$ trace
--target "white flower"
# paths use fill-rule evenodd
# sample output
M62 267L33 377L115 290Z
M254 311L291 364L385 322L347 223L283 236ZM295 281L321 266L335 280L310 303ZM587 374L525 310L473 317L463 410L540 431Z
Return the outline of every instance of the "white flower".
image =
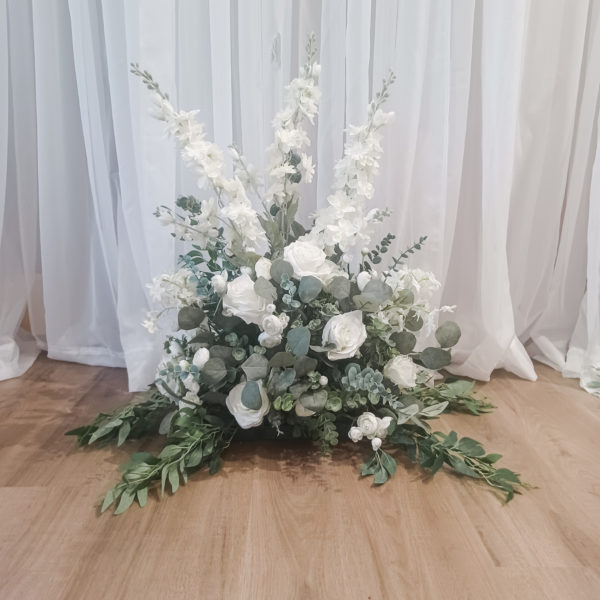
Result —
M182 371L185 372L189 371L190 365L190 363L186 360L180 360L179 363L179 365Z
M241 399L243 390L247 382L242 382L236 385L229 393L226 399L226 405L231 414L232 414L241 428L247 429L261 425L265 416L268 412L270 408L270 404L269 399L261 381L257 382L262 403L258 410L252 410L243 405Z
M295 404L295 412L297 416L302 417L309 417L315 414L315 412L305 407L298 401Z
M228 285L226 277L221 274L217 274L212 277L211 283L215 293L219 295L223 295L227 290Z
M377 437L382 439L386 437L388 428L392 421L392 417L387 416L382 418L378 418L378 426L377 430L375 434Z
M140 324L151 334L155 333L157 330L157 319L155 314L151 312L147 312L147 319Z
M208 360L209 360L210 356L209 350L206 348L200 348L195 352L193 359L193 363L200 371L204 367Z
M376 433L379 426L379 420L373 413L369 412L365 412L359 416L357 420L357 426L361 431L363 435L372 438Z
M312 241L301 239L290 244L284 248L284 259L292 265L294 271L294 275L299 279L304 276L313 276L320 280L324 285L336 276L345 274L333 262L328 260L323 250Z
M335 344L335 349L327 351L329 360L340 360L350 358L354 356L367 337L366 328L362 321L362 312L359 310L334 316L328 321L323 330L323 336L322 341L323 345L331 344Z
M322 375L319 379L319 384L322 386L326 386L328 383L328 379L326 376Z
M195 380L193 375L190 372L184 380L183 378L183 383L187 390L192 393L197 394L200 388L199 383Z
M276 315L271 314L263 318L261 326L262 329L267 335L272 336L280 335L283 331L284 327L283 321Z
M381 448L382 442L382 440L378 437L374 437L371 441L373 451L377 451Z
M357 442L363 439L363 434L362 430L358 427L351 427L348 433L349 438L354 442Z
M399 355L391 359L384 367L383 371L383 375L402 388L415 387L418 369L417 367L410 357L401 355Z
M197 394L191 391L189 391L185 394L184 398L185 402L184 406L180 406L180 408L183 408L189 404L189 403L194 404L201 404L201 402Z
M228 284L227 292L223 297L223 308L229 310L231 314L239 317L247 323L253 323L260 325L264 317L268 314L266 310L267 303L265 299L257 294L254 289L254 281L246 274L242 274Z
M282 343L282 335L276 335L272 336L265 332L259 334L258 339L260 345L266 348L272 348L277 346Z
M268 258L262 257L255 263L255 272L257 277L262 277L268 280L272 279L271 278L270 270L271 268L271 262Z
M356 281L360 291L362 292L364 288L369 282L372 278L372 274L369 272L365 271L361 271L357 276Z
M169 345L169 353L170 353L172 357L177 357L183 354L183 349L177 340L172 340Z

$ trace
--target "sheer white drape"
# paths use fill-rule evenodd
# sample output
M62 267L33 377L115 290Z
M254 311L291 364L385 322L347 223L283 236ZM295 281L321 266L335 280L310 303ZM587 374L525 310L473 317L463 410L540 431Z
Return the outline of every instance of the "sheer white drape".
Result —
M162 126L148 117L149 95L128 73L128 63L135 60L152 73L182 109L198 108L210 136L224 146L234 141L259 168L271 134L270 121L282 100L282 86L296 73L308 31L319 36L323 96L319 121L312 134L318 177L306 191L301 213L305 219L325 197L332 181L332 166L342 151L344 126L364 119L366 103L390 68L398 75L389 107L397 114L385 137L385 153L374 204L394 210L384 230L397 234L396 251L425 233L430 239L410 264L435 271L444 284L437 301L455 305L464 332L453 363L454 372L486 380L494 368L504 367L526 378L536 377L528 353L592 388L600 361L600 163L597 126L600 91L600 11L598 3L542 0L404 2L393 0L282 1L274 0L153 0L122 2L94 0L0 0L0 379L18 375L30 365L38 347L47 347L50 357L89 363L128 366L131 389L141 389L151 380L162 342L138 326L149 305L145 284L155 275L173 267L180 248L152 218L153 208L195 188L194 177L178 162L174 146L163 138ZM15 333L27 306L35 345Z

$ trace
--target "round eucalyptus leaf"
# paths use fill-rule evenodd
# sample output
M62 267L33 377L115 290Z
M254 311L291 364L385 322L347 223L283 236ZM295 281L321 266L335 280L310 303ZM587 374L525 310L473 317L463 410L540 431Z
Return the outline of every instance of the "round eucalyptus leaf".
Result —
M408 354L413 351L416 344L416 338L414 334L409 331L403 331L401 332L396 332L391 335L391 339L401 354Z
M269 362L265 356L257 354L252 354L241 366L248 380L259 380L264 378L267 376L269 368Z
M314 392L305 394L302 395L299 400L300 404L305 408L316 412L321 410L325 407L327 400L327 392L324 390L319 390Z
M262 399L259 387L256 381L247 381L242 392L241 399L241 403L247 408L251 410L257 410L261 408L262 404Z
M274 302L277 297L277 291L274 285L269 281L265 278L261 276L257 278L256 282L254 284L254 290L256 294L264 298L270 302Z
M298 290L298 294L302 302L308 303L315 299L319 295L322 290L322 284L320 280L313 276L305 276L300 279Z
M298 327L290 330L287 334L287 341L290 351L296 356L301 356L306 355L309 349L310 341L310 330L306 327Z
M440 348L428 347L423 350L420 354L420 359L425 367L434 370L438 370L450 364L451 360L451 355L449 351Z
M272 262L270 273L272 278L275 282L280 283L283 276L285 275L291 279L293 275L293 269L292 265L288 262L282 259L277 259Z
M205 313L201 308L192 306L186 306L181 309L178 314L178 323L179 329L186 330L196 329L203 321L205 317Z
M336 276L330 282L327 287L328 292L335 298L338 300L342 300L346 298L350 295L351 288L351 284L348 278L341 276Z
M414 331L419 331L423 326L423 320L414 310L410 310L406 316L404 325L407 330Z
M211 358L207 361L202 370L202 378L207 380L211 384L217 383L226 377L227 373L227 369L225 363L222 358L214 357L216 358Z
M457 344L461 336L461 331L459 326L453 321L447 321L438 327L435 333L435 337L442 348L448 348Z

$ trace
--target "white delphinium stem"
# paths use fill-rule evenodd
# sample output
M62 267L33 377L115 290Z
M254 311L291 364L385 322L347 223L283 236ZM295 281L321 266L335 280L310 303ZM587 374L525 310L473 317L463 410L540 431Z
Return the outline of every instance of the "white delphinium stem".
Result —
M372 198L374 191L373 181L378 171L382 149L380 144L381 136L381 128L393 118L393 112L384 112L381 108L389 96L389 89L396 77L391 73L383 82L382 88L369 105L367 121L363 126L358 127L350 125L347 131L347 139L342 158L335 164L335 174L332 194L327 199L329 205L317 211L313 228L309 236L331 255L337 245L344 254L357 245L368 246L370 241L372 225L382 220L386 213L378 209L374 209L365 214L365 200Z
M154 117L167 123L167 132L178 140L185 164L194 168L200 177L199 184L201 188L211 187L215 194L225 221L223 234L229 251L241 253L261 253L266 249L267 240L257 215L246 195L243 186L238 178L229 179L223 174L224 162L222 152L216 144L206 140L203 125L197 121L195 117L198 111L176 111L167 96L147 71L141 71L138 65L133 64L131 72L141 77L146 86L154 93L155 110ZM212 207L206 212L204 201L196 220L211 228L219 228L217 211Z

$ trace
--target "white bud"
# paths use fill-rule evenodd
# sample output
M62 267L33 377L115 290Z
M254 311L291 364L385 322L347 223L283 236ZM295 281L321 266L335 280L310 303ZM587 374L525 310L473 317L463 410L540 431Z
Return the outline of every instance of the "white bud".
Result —
M328 382L328 378L326 376L322 375L319 379L319 384L322 386L326 386Z
M206 348L201 348L197 350L193 358L193 363L200 371L204 367L208 360L209 360L210 356L209 350Z
M382 444L382 440L380 438L376 437L371 440L371 442L373 451L375 451L379 450Z

